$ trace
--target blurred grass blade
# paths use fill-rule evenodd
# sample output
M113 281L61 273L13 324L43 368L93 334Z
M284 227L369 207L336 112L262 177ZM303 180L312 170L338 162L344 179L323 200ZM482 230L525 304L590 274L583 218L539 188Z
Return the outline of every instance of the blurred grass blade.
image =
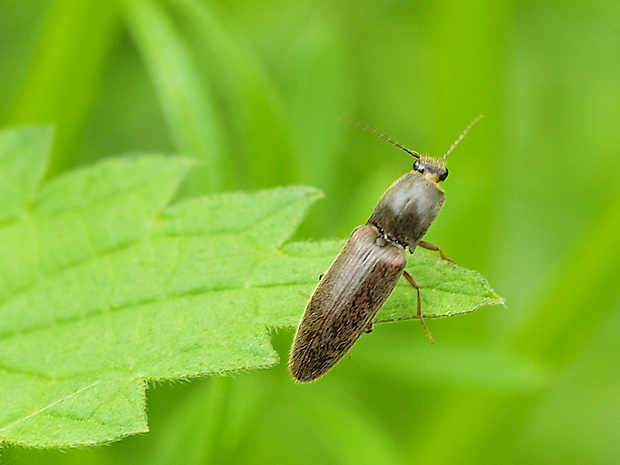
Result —
M558 367L590 337L598 322L613 308L612 304L618 298L620 286L620 192L619 189L607 208L602 210L600 217L574 246L574 252L562 270L550 285L548 292L541 302L533 317L515 336L515 346L521 352L546 361ZM609 292L615 288L616 292Z
M212 463L224 463L215 459L221 447L222 425L225 423L230 404L230 386L237 381L227 377L212 377L206 382L202 382L198 389L193 391L180 405L175 405L173 413L163 426L163 430L156 433L160 435L155 447L148 455L148 459L143 462L153 465L173 465L181 463L185 465L198 465Z
M152 80L155 87L177 151L196 159L202 163L189 178L184 186L189 194L221 191L228 185L231 169L230 163L226 159L225 140L222 123L218 114L211 89L200 74L189 47L184 41L168 15L156 0L129 0L124 2L131 31L145 61Z
M313 390L297 391L289 403L284 405L286 416L293 418L307 417L308 431L303 438L320 438L320 445L324 448L329 460L324 463L335 463L345 465L371 464L398 465L403 463L400 458L396 444L393 439L379 423L368 421L364 411L347 396L342 396L333 403L331 408L325 408L325 392ZM336 397L338 393L331 391L329 397Z
M102 73L107 62L119 30L120 16L116 2L102 2L98 0L59 0L52 2L25 81L12 110L4 120L5 124L54 124L56 131L53 156L50 162L49 175L63 171L73 164L74 150L84 128L100 87Z
M349 110L353 97L352 79L349 75L348 58L344 51L336 27L315 17L314 21L301 30L289 45L283 58L283 68L297 78L285 80L291 126L294 139L295 149L299 156L304 175L309 176L312 184L328 187L339 182L342 177L337 167L338 153L342 146L344 133L348 127L340 119Z
M427 31L429 35L427 53L434 58L424 62L430 69L420 71L429 87L424 98L428 111L422 112L425 126L430 127L433 134L452 134L455 138L465 125L477 114L487 115L482 126L469 135L458 150L461 154L453 156L450 163L457 176L451 178L451 193L461 192L461 199L450 197L451 207L460 213L453 217L450 228L459 232L459 240L451 248L451 252L465 263L484 263L491 260L489 247L478 250L471 247L472 243L490 243L492 227L498 213L497 194L503 190L500 164L493 158L488 162L486 154L498 154L505 150L491 135L503 131L502 111L503 93L500 83L505 76L504 61L508 48L504 38L510 23L509 15L512 2L500 0L486 3L477 2L439 1L429 4ZM432 142L436 148L430 153L442 153L446 144L443 137ZM455 70L471 70L455 79ZM468 147L469 154L467 161L462 157L464 146ZM476 217L476 226L472 227L470 219ZM470 168L462 168L467 163Z
M170 3L178 13L180 23L184 24L183 33L199 58L202 74L207 82L211 83L222 103L229 143L235 156L235 186L239 188L264 187L287 184L297 181L295 161L290 148L290 138L288 134L288 116L284 116L282 98L250 44L245 42L240 34L229 31L224 20L216 14L214 5L196 0L175 0Z
M355 85L351 72L351 58L345 50L341 29L324 16L311 16L310 22L305 17L292 40L287 43L281 58L280 69L286 73L281 78L284 85L294 149L298 155L301 174L306 182L316 186L326 193L326 201L321 204L311 224L306 224L303 232L308 235L333 234L332 225L340 220L343 213L336 203L347 190L343 188L342 163L341 154L344 148L344 135L348 128L340 119L351 110Z

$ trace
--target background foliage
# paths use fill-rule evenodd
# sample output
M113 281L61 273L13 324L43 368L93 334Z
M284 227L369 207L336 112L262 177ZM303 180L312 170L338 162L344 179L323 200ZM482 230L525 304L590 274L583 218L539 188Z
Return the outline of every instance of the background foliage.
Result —
M196 381L186 385L157 385L148 391L150 433L98 449L61 452L6 448L2 458L13 463L407 463L458 464L511 463L616 464L620 458L620 370L620 285L620 198L617 124L620 120L620 5L612 0L527 3L479 1L389 2L136 0L101 2L93 0L34 0L0 3L0 114L2 125L54 123L54 155L47 178L113 154L135 150L186 154L205 161L184 186L184 195L302 183L320 187L327 196L312 211L296 238L342 238L366 219L384 188L410 166L410 161L384 143L338 122L342 114L351 114L378 126L412 149L441 155L475 114L487 115L450 158L451 177L444 183L448 201L427 239L441 246L458 264L481 271L507 300L507 307L429 323L437 343L430 347L415 322L383 325L356 345L351 363L343 362L319 383L302 387L291 382L283 364L271 370ZM284 359L293 333L274 333L274 343Z

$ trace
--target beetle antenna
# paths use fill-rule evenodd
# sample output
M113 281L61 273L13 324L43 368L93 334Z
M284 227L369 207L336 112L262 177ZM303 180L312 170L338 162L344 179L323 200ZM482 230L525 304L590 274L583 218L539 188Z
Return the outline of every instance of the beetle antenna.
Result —
M395 140L385 134L374 127L362 121L356 119L350 116L346 115L343 119L348 123L353 126L360 129L364 130L384 140L398 148L406 152L419 160L420 154L407 148Z
M463 139L474 125L481 119L483 118L483 115L479 115L473 120L469 123L469 124L448 150L445 155L440 159L444 160L448 158L448 157Z

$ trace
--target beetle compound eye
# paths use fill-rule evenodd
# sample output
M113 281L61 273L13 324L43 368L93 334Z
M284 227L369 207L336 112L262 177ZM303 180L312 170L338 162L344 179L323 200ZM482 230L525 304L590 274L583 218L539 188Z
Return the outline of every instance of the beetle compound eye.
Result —
M440 174L439 179L439 181L443 181L448 177L448 173L449 173L447 169L446 169Z

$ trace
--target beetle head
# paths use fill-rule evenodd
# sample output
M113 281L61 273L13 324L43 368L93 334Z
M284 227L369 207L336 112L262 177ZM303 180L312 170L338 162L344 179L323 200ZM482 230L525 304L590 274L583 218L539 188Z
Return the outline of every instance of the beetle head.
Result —
M445 158L435 158L428 156L420 155L413 165L413 170L419 172L428 180L436 183L445 180L448 175Z

